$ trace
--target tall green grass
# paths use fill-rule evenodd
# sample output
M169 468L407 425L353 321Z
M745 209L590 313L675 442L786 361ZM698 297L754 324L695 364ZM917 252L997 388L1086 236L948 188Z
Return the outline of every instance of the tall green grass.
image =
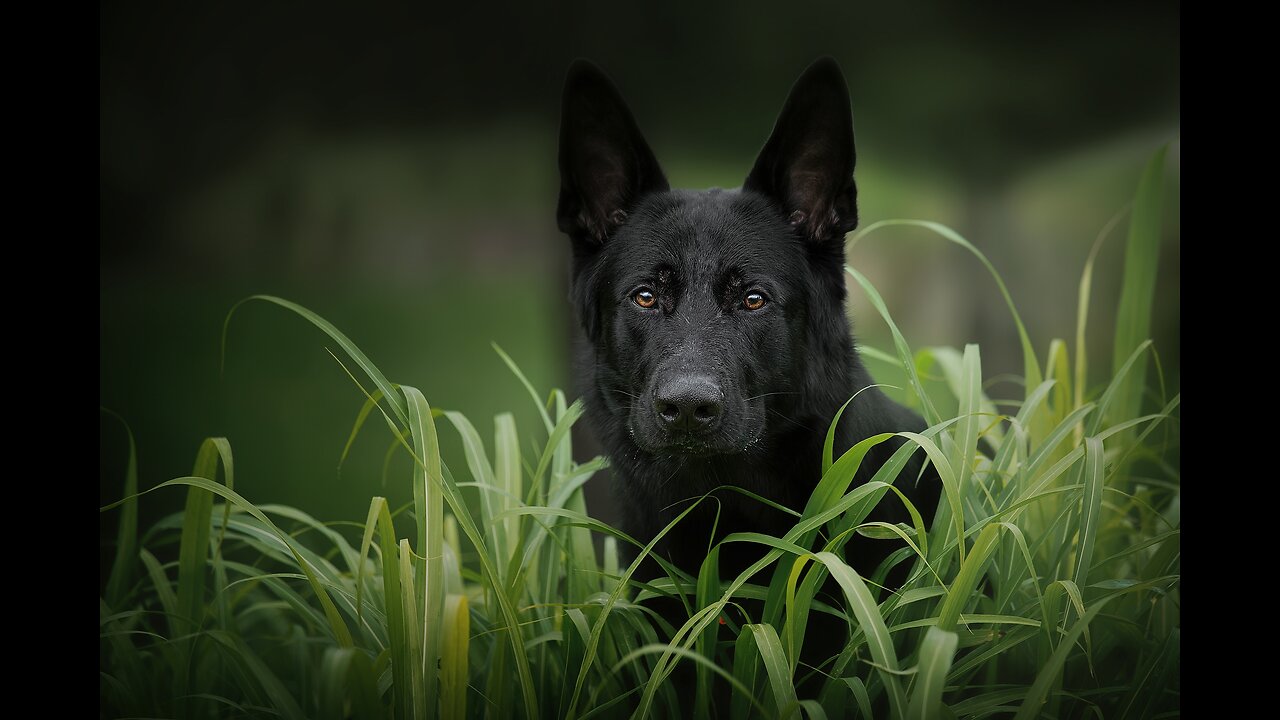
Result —
M696 578L662 563L668 577L644 583L619 561L620 543L652 548L587 514L582 489L608 461L573 462L569 431L582 409L558 390L543 394L497 349L539 410L542 427L518 429L508 413L495 417L493 438L484 438L462 413L432 408L418 389L393 383L340 331L307 309L271 296L250 298L284 307L324 331L367 400L357 416L352 438L371 420L385 425L396 451L412 457L413 502L397 509L373 496L363 522L320 522L298 508L252 503L235 491L232 446L224 437L205 440L190 473L145 492L187 492L187 507L138 535L136 461L131 439L122 500L101 509L122 511L116 560L100 604L100 701L108 717L463 718L788 717L1163 717L1179 715L1180 542L1177 396L1163 397L1146 382L1153 349L1147 337L1157 257L1163 150L1152 159L1138 190L1130 224L1112 367L1105 373L1087 367L1083 345L1095 249L1083 271L1075 352L1058 339L1039 357L992 263L955 231L929 222L891 221L869 226L854 241L890 225L918 225L973 252L1001 287L1024 350L1025 394L1001 410L985 393L979 347L911 349L870 280L848 267L892 331L894 351L864 350L899 361L930 427L916 434L864 485L850 484L867 450L891 435L872 437L836 457L828 441L818 488L783 538L741 532L723 541L758 545L760 560L738 577L720 577L713 549ZM935 518L922 518L892 484L916 446L936 465L945 489ZM802 662L797 650L813 612L847 620L852 636L840 654L817 669ZM875 573L864 577L843 561L842 547L857 532L899 547ZM460 435L470 482L457 482L439 450L438 432ZM940 417L921 380L940 373L959 405L956 417ZM674 628L644 604L657 595L679 598L689 620ZM907 503L912 525L866 522L870 510L880 502ZM678 697L669 679L679 662L696 667L697 691ZM889 591L880 582L898 562L910 568L906 586ZM729 706L710 706L715 676L733 689ZM843 592L833 605L816 596L828 576ZM769 584L746 582L761 569ZM605 538L599 556L591 534Z

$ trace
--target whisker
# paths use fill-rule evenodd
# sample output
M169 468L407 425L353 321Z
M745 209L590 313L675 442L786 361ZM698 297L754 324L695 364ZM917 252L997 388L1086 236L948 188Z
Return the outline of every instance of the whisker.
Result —
M659 491L661 491L670 480L684 467L685 459L681 458L673 471L659 486Z
M770 408L766 408L766 410L782 419L787 421L803 429L808 430L811 432L817 433L818 431L811 427Z
M746 398L743 402L774 395L799 395L799 392L791 391L778 391L776 392L769 392Z

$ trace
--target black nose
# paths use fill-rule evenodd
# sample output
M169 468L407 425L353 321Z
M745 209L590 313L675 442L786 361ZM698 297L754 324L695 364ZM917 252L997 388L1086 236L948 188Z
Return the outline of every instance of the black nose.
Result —
M689 431L703 430L711 425L721 415L723 394L717 384L708 376L675 376L659 385L655 393L654 408L661 422L671 428Z

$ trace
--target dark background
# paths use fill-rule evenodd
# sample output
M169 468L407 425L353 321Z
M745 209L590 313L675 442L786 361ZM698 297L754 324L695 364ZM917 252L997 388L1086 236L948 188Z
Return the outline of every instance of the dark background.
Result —
M100 402L126 418L137 437L141 488L189 473L201 439L224 434L236 452L236 488L257 503L290 503L324 520L363 520L371 495L386 494L395 507L410 499L408 464L398 457L384 487L381 468L390 437L380 423L364 430L340 474L338 459L363 396L326 351L333 343L300 319L267 304L246 304L230 326L226 370L218 373L220 332L228 309L250 293L271 293L299 302L341 327L395 382L418 386L434 406L462 411L491 444L494 413L513 411L526 448L546 440L530 400L489 345L500 343L542 392L562 386L575 398L567 357L573 324L567 299L568 246L554 223L558 105L564 70L579 55L599 63L621 87L674 187L739 186L793 81L814 58L830 53L847 73L856 127L862 223L901 216L945 222L984 250L1007 283L1042 357L1055 336L1074 342L1077 286L1086 256L1100 228L1129 202L1146 159L1165 142L1170 148L1154 334L1167 384L1179 386L1179 12L1177 4L741 2L613 4L490 2L361 8L302 3L113 3L100 5ZM1014 327L992 280L971 255L921 230L894 228L860 240L848 260L875 283L913 348L980 342L986 378L1022 372ZM1126 224L1122 223L1098 256L1089 329L1090 365L1106 375ZM100 504L120 498L126 444L118 422L102 416ZM855 286L850 305L859 341L888 351L892 346L883 323ZM185 493L164 489L142 500L143 526L181 505ZM445 457L460 481L467 474L455 431L440 424ZM591 507L608 521L606 479L588 484ZM117 512L101 515L102 555L109 558ZM1013 398L1021 388L995 382L992 396ZM876 377L893 381L893 371L873 361Z

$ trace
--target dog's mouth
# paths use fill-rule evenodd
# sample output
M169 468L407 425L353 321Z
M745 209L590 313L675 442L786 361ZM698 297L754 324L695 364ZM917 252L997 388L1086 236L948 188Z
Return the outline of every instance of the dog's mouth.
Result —
M650 454L678 458L694 458L709 457L731 452L731 448L726 448L706 437L684 435L653 437L648 432L640 431L632 424L629 429L632 439L639 448Z
M700 458L726 454L724 450L704 440L696 438L686 438L670 443L663 447L663 453L671 456Z
M680 459L689 459L746 454L759 445L764 436L764 428L757 431L740 434L722 431L709 434L655 432L643 427L636 427L633 423L630 433L635 444L649 454Z

